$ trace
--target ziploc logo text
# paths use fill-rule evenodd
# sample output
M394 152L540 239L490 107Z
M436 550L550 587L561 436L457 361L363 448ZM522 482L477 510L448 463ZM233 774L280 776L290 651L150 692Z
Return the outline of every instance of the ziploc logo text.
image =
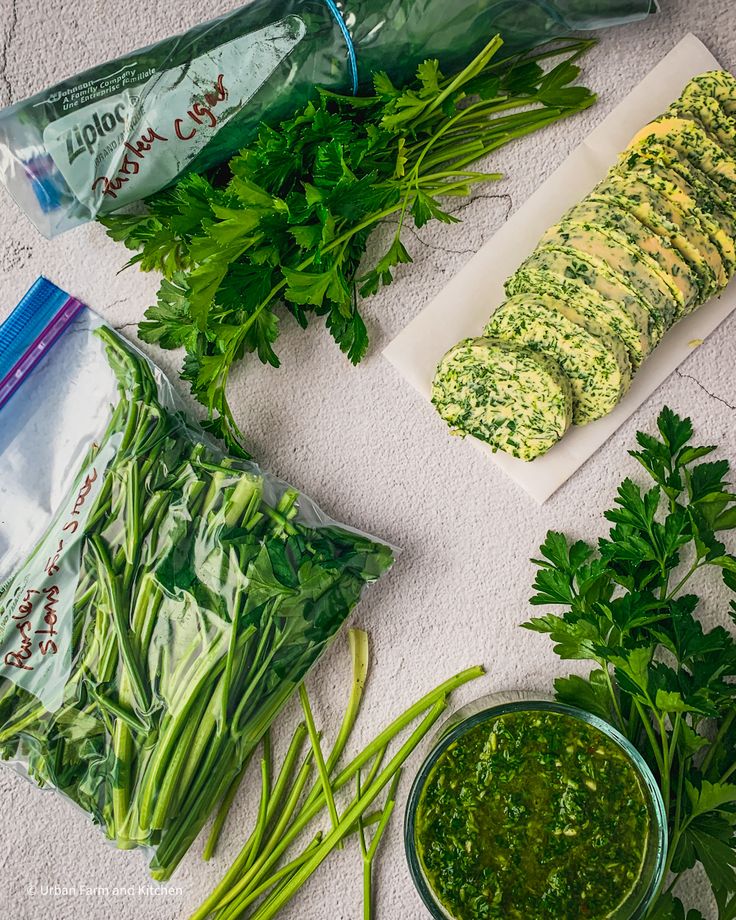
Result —
M126 124L127 104L123 101L119 101L107 111L95 111L90 120L83 124L74 124L67 133L66 138L67 161L71 165L81 156L86 153L91 156L95 154L105 138L116 132L120 135Z

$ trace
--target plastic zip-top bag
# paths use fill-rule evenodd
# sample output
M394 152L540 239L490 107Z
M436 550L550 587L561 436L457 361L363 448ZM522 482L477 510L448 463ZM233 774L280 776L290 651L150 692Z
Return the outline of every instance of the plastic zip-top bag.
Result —
M0 112L0 177L24 212L48 238L144 198L167 186L186 171L204 172L222 163L250 140L262 121L273 123L297 110L317 85L345 93L370 83L374 71L385 70L397 81L409 77L423 60L437 56L445 69L465 65L496 33L502 34L507 52L522 50L577 29L592 29L640 19L656 10L656 0L451 0L252 0L245 6L188 32L84 72Z
M150 847L153 877L168 879L274 719L342 625L364 590L391 566L394 552L386 545L329 519L312 501L250 462L229 458L185 415L165 377L150 361L88 309L43 278L39 279L0 330L0 643L0 756L42 786L56 790L80 806L119 848Z

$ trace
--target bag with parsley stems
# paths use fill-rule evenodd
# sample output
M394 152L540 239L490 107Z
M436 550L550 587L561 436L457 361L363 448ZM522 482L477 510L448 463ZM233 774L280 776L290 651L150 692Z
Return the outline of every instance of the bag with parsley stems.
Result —
M451 0L252 0L244 6L181 34L86 71L0 111L0 177L23 211L43 234L50 237L158 192L186 172L205 172L225 161L253 137L262 121L271 125L294 113L319 86L341 93L371 86L373 72L385 69L394 80L403 81L427 58L440 58L446 68L462 67L473 58L496 32L502 34L508 52L519 51L578 29L593 29L643 18L656 9L656 0Z
M391 566L394 552L387 546L331 520L307 497L248 462L228 456L186 415L162 372L96 315L43 278L38 280L0 330L0 651L0 756L44 788L55 789L81 807L119 848L148 847L154 878L168 879L210 815L237 780L255 746L338 631L364 590Z

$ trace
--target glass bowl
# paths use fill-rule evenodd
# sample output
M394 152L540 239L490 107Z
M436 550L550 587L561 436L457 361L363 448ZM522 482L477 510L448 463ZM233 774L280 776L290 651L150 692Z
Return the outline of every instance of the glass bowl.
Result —
M509 713L523 711L538 711L560 713L580 720L601 731L625 752L639 776L649 809L650 829L648 848L639 880L628 897L607 920L642 920L656 898L664 875L668 842L667 817L660 791L648 765L630 742L606 721L583 710L557 702L554 698L542 693L510 691L483 697L465 706L450 716L432 742L432 746L414 781L407 804L404 831L406 852L411 876L419 894L434 920L456 920L439 901L426 876L416 845L416 814L424 787L436 763L448 747L468 731L481 723Z

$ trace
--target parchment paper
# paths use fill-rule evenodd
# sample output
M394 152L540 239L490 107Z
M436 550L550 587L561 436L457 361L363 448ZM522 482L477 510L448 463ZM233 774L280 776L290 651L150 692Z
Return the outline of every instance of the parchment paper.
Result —
M490 313L504 301L504 282L534 249L544 232L601 180L637 131L664 111L676 99L692 76L721 66L698 38L689 33L590 135L461 270L440 293L384 350L384 355L426 400L430 398L433 376L441 356L461 338L480 335ZM709 336L736 307L736 278L717 299L713 299L671 330L638 372L627 396L610 415L584 427L573 427L546 455L528 463L497 452L475 439L471 439L532 497L542 504L578 469L692 352L694 343ZM437 416L438 432L451 436L446 424Z

